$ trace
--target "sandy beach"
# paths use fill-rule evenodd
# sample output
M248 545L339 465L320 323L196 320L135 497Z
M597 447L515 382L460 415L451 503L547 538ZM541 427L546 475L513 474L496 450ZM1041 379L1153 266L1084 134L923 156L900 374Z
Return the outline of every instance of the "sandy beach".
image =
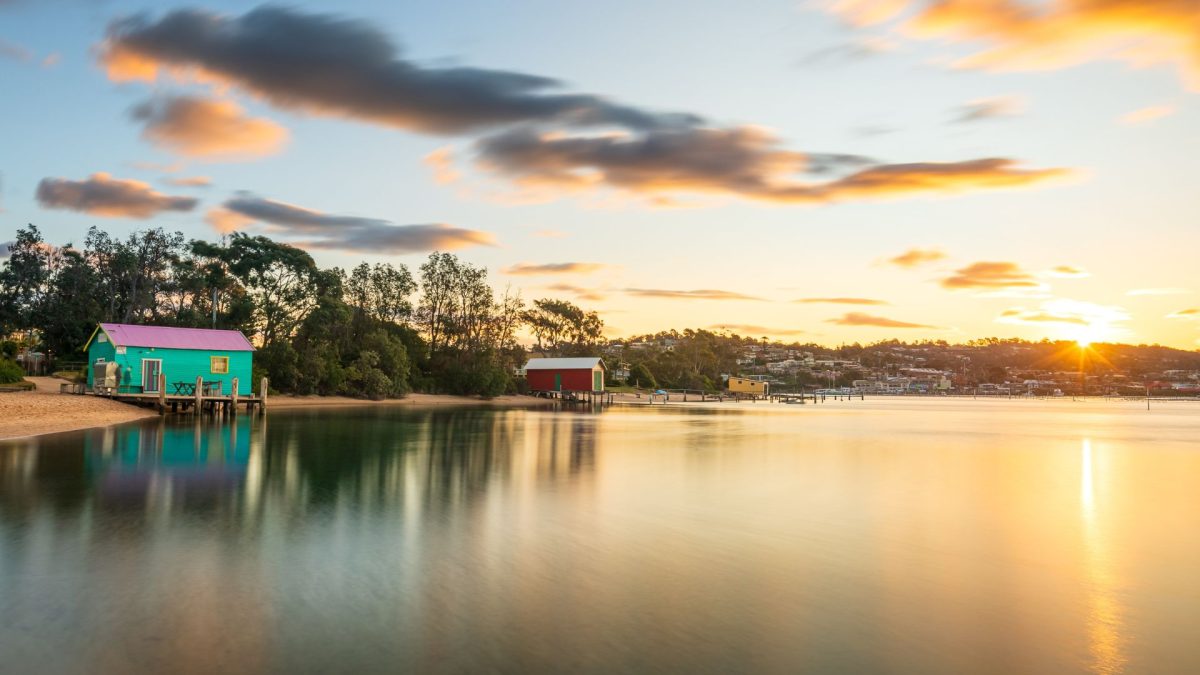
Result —
M112 425L156 416L154 410L92 396L61 395L58 390L62 380L49 377L29 377L38 388L32 391L0 394L0 440L17 438ZM526 396L507 395L489 399L471 397L414 393L404 398L374 401L335 396L331 397L305 397L278 395L269 397L268 410L327 407L397 405L417 407L450 406L541 407L554 405L553 400Z
M61 380L49 377L31 377L27 380L35 383L37 390L13 393L0 393L0 439L17 438L103 426L156 416L155 411L92 396L62 395L58 393Z
M309 396L271 395L268 400L268 410L288 409L314 407L369 406L391 406L395 405L410 406L476 406L521 407L527 408L552 406L555 402L550 399L518 395L506 395L488 399L476 397L413 393L401 399L387 399L376 401L337 396Z

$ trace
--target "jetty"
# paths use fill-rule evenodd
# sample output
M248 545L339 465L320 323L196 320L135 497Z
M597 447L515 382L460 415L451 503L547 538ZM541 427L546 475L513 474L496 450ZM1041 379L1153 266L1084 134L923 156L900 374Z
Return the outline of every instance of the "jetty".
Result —
M172 383L172 390L176 393L168 393L168 385L164 373L159 373L157 391L149 392L122 391L115 387L94 386L89 390L84 384L66 383L60 384L60 394L91 395L145 407L154 407L160 414L181 413L224 415L236 415L240 405L248 412L265 413L268 399L268 378L262 377L258 394L239 394L239 379L233 377L229 394L223 394L220 387L204 381L202 377L197 377L195 383Z

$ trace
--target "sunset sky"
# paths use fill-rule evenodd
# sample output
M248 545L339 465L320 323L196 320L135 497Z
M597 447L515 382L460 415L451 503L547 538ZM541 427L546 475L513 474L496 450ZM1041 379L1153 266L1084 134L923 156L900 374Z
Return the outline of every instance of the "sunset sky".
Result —
M889 338L963 340L988 336L1160 343L1194 350L1200 342L1200 5L1193 0L874 0L726 2L295 2L284 5L63 0L0 0L0 243L34 222L54 244L79 243L91 224L117 234L157 226L210 240L237 229L304 246L323 267L384 260L416 267L436 247L488 268L494 285L513 284L527 298L560 296L601 312L610 337L670 328L726 328L743 334L831 344Z

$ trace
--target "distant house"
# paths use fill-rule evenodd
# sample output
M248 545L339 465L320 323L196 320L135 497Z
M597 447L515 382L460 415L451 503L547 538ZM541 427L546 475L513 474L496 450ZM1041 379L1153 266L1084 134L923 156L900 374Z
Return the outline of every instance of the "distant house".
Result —
M100 323L85 346L88 356L88 386L115 387L121 392L142 393L158 393L160 372L164 376L168 394L174 394L176 384L194 385L199 376L204 382L219 383L220 394L232 394L232 380L237 377L239 394L251 394L253 346L240 331Z
M599 357L582 357L580 358L530 358L524 369L530 391L556 391L561 392L604 391L604 374L606 369L603 360Z
M761 396L767 396L769 385L767 381L740 376L730 376L727 382L727 388L729 392L737 394L743 394Z

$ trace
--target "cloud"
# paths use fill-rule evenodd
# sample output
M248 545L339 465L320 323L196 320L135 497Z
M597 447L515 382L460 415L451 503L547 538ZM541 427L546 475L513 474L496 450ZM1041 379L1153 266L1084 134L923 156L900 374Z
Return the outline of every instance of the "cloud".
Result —
M626 288L625 293L637 297L700 300L748 300L759 301L761 298L730 291L705 289L697 290L644 289L638 288Z
M890 304L885 301L865 298L845 297L830 297L828 298L804 298L795 300L794 303L813 304L817 303L836 304L861 305L885 305Z
M312 14L276 6L262 6L237 17L195 10L173 10L154 22L144 14L112 22L98 54L111 80L156 80L162 75L234 86L268 101L276 107L315 115L351 118L408 130L439 134L468 132L521 122L556 120L573 125L615 124L639 129L690 120L689 116L659 114L619 105L594 95L554 93L563 83L553 79L524 73L466 67L429 67L404 58L398 45L370 23L327 14Z
M163 182L170 185L182 187L208 187L212 185L211 178L204 176L192 176L188 177L166 178Z
M559 93L560 81L531 74L466 67L430 67L405 59L392 39L367 22L270 6L234 16L191 10L174 10L155 20L143 15L112 22L98 54L111 79L155 81L164 76L243 90L279 108L317 115L348 118L417 132L439 134L490 133L474 143L476 165L515 183L522 190L573 191L609 188L648 195L652 203L667 204L670 192L699 192L786 203L816 203L1029 186L1067 175L1067 169L1024 168L1011 159L986 158L958 162L885 164L850 154L798 152L786 149L775 136L754 127L716 128L695 114L659 112L618 104L593 94ZM426 158L443 181L455 176L447 150ZM799 180L797 174L814 175L853 172L821 183ZM568 134L591 129L595 134Z
M827 323L848 326L863 326L897 328L915 328L934 329L938 328L932 325L913 323L857 312L848 312L841 317L826 320Z
M149 184L140 181L116 179L105 173L96 173L81 181L58 178L43 178L36 189L36 199L45 208L72 210L105 217L123 217L145 219L167 211L187 212L192 210L198 203L194 198L165 195L152 189Z
M806 331L798 329L787 329L773 328L751 324L717 324L709 327L713 330L724 331L750 336L793 336L806 334Z
M503 270L503 274L514 275L536 275L559 274L589 274L611 266L600 263L578 262L565 262L561 263L533 264L529 263L518 263Z
M1025 187L1068 176L1068 169L1024 169L1011 159L995 158L939 163L883 164L852 170L871 160L853 155L809 155L781 148L779 140L766 131L752 127L721 129L691 127L648 131L636 135L618 134L579 136L544 133L524 127L477 140L478 165L486 171L506 175L524 186L584 190L607 187L630 192L655 195L676 192L721 194L768 202L809 204L922 195L944 195L984 189ZM798 180L799 173L824 173L850 169L847 175L822 182Z
M1146 124L1173 115L1178 109L1172 105L1158 105L1136 109L1121 116L1119 120L1122 124L1131 125L1137 125Z
M275 230L294 236L312 237L297 244L303 247L382 254L396 254L437 250L452 250L469 246L494 246L493 237L488 233L441 224L394 225L385 220L353 216L327 214L294 205L262 198L246 193L241 193L223 203L222 208L209 214L209 222L222 231L256 222L268 223Z
M565 232L559 230L549 229L542 229L534 232L532 236L540 238L562 238L567 236Z
M590 301L602 301L606 299L606 295L602 291L595 289L590 289L563 283L557 283L547 287L550 291L570 293L574 294L578 299Z
M5 58L25 63L33 59L33 53L21 45L0 39L0 58Z
M947 258L947 254L942 250L934 248L912 248L899 255L886 260L887 263L906 268L912 268Z
M1059 278L1082 278L1091 277L1090 273L1083 269L1072 265L1058 265L1043 273L1047 276Z
M1068 326L1083 326L1110 329L1115 324L1130 320L1128 312L1121 307L1101 305L1089 302L1060 298L1043 302L1037 309L1027 309L1023 307L1011 308L1002 312L996 321L1002 323L1031 325L1044 324L1058 324Z
M1030 289L1043 287L1031 274L1024 271L1014 262L977 262L957 270L949 277L942 279L940 283L945 289Z
M813 66L855 61L884 53L893 51L898 48L898 44L893 40L880 36L862 36L842 43L820 48L808 53L799 60L799 64L803 66Z
M435 183L443 185L454 183L461 179L461 174L454 165L453 148L446 146L435 150L424 157L423 162L433 170Z
M1200 308L1190 308L1173 312L1165 316L1165 318L1172 319L1192 320L1200 317Z
M1172 287L1158 287L1156 288L1149 288L1131 289L1124 294L1127 296L1154 296L1181 295L1190 294L1192 291L1186 288Z
M1036 3L1018 0L838 0L831 9L860 27L891 22L899 34L915 39L930 39L979 44L981 49L955 62L955 66L996 70L1045 70L1063 68L1098 60L1116 60L1138 67L1160 64L1174 65L1192 88L1200 88L1200 5L1193 0L1048 0Z
M1024 112L1025 106L1023 99L1014 96L975 99L959 107L952 122L962 124L989 120L993 119L1018 116Z
M288 138L288 131L271 120L248 117L235 102L184 96L156 97L131 109L131 117L144 123L142 137L156 145L185 156L228 159L257 157L273 154L279 151Z

